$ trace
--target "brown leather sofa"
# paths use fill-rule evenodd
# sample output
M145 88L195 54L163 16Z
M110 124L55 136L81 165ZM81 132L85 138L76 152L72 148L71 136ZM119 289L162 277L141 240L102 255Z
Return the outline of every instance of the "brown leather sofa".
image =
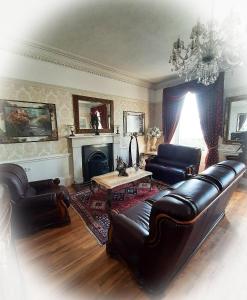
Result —
M125 213L117 214L112 211L109 233L109 239L107 245L107 251L109 255L123 259L131 268L140 285L149 291L158 292L163 291L169 282L199 247L209 234L224 216L226 207L229 200L240 179L244 173L246 168L243 163L234 161L224 161L208 168L208 169L188 180L175 185L168 190L161 192L148 201L140 203L134 207L128 209Z
M60 181L58 178L54 180L50 179L32 182L28 182L27 176L23 168L15 164L7 163L0 165L0 183L7 185L10 193L13 212L11 221L13 230L16 236L21 236L33 233L40 230L50 227L62 226L70 223L70 219L67 207L68 208L70 204L70 197L67 189L63 186L59 185Z
M169 184L174 184L183 180L188 179L192 175L198 173L201 157L201 149L197 148L170 144L160 144L158 147L157 156L153 156L149 159L146 160L146 164L145 169L153 173L153 178L164 181Z

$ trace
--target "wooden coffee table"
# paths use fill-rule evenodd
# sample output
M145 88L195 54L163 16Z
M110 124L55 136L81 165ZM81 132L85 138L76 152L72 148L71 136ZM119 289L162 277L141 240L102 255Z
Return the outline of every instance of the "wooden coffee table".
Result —
M144 178L148 178L151 183L152 176L152 172L147 171L140 169L136 170L135 168L127 168L126 170L129 176L118 176L119 172L117 171L110 172L102 175L92 177L91 179L93 184L94 183L107 191L107 202L108 208L110 211L113 197L114 189L120 188L120 187L130 183L134 183L139 180Z

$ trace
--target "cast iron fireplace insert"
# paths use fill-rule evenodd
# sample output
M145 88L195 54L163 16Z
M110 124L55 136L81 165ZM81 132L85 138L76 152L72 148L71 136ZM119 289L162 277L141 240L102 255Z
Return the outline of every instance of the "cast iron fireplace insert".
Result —
M92 177L95 176L104 174L113 171L113 146L112 142L107 144L92 145L84 146L82 148L82 167L84 182L89 182Z

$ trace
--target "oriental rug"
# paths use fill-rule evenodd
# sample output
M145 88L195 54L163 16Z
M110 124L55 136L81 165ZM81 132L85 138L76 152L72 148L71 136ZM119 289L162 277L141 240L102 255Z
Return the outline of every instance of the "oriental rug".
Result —
M106 191L99 189L93 193L91 191L89 185L79 185L74 188L78 191L71 194L71 204L76 211L83 220L89 230L94 236L98 241L102 245L106 243L107 241L108 230L110 223L107 212L106 199L107 201L107 195ZM137 193L135 194L132 193L132 189L130 187L130 192L125 193L124 198L118 197L114 197L112 204L112 208L115 212L120 213L124 212L127 209L136 205L140 202L145 201L158 192L167 188L167 185L159 181L153 181L151 190L144 186L137 189ZM121 190L116 192L116 195L121 195Z

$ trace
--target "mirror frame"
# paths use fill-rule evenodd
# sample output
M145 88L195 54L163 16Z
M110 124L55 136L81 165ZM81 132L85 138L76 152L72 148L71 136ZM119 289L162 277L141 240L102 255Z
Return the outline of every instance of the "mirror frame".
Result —
M145 133L145 113L143 112L126 111L125 111L123 113L123 135L126 136L127 136L132 133L128 132L127 131L127 121L128 123L127 119L129 115L134 115L139 114L142 118L142 124L143 130L142 132L138 132L138 136L143 136Z
M73 101L73 108L74 118L75 132L76 134L85 133L95 133L95 131L93 128L87 129L82 129L80 128L79 119L79 102L80 100L84 101L93 102L99 102L103 104L109 104L110 106L110 128L108 129L99 129L99 132L102 133L113 133L114 131L114 105L113 100L109 100L105 99L90 97L78 95L72 95Z
M239 96L235 96L226 98L225 105L224 122L223 140L224 143L227 144L239 144L239 142L232 140L228 139L229 131L229 123L231 111L231 103L234 102L245 100L247 100L247 95L241 95Z

